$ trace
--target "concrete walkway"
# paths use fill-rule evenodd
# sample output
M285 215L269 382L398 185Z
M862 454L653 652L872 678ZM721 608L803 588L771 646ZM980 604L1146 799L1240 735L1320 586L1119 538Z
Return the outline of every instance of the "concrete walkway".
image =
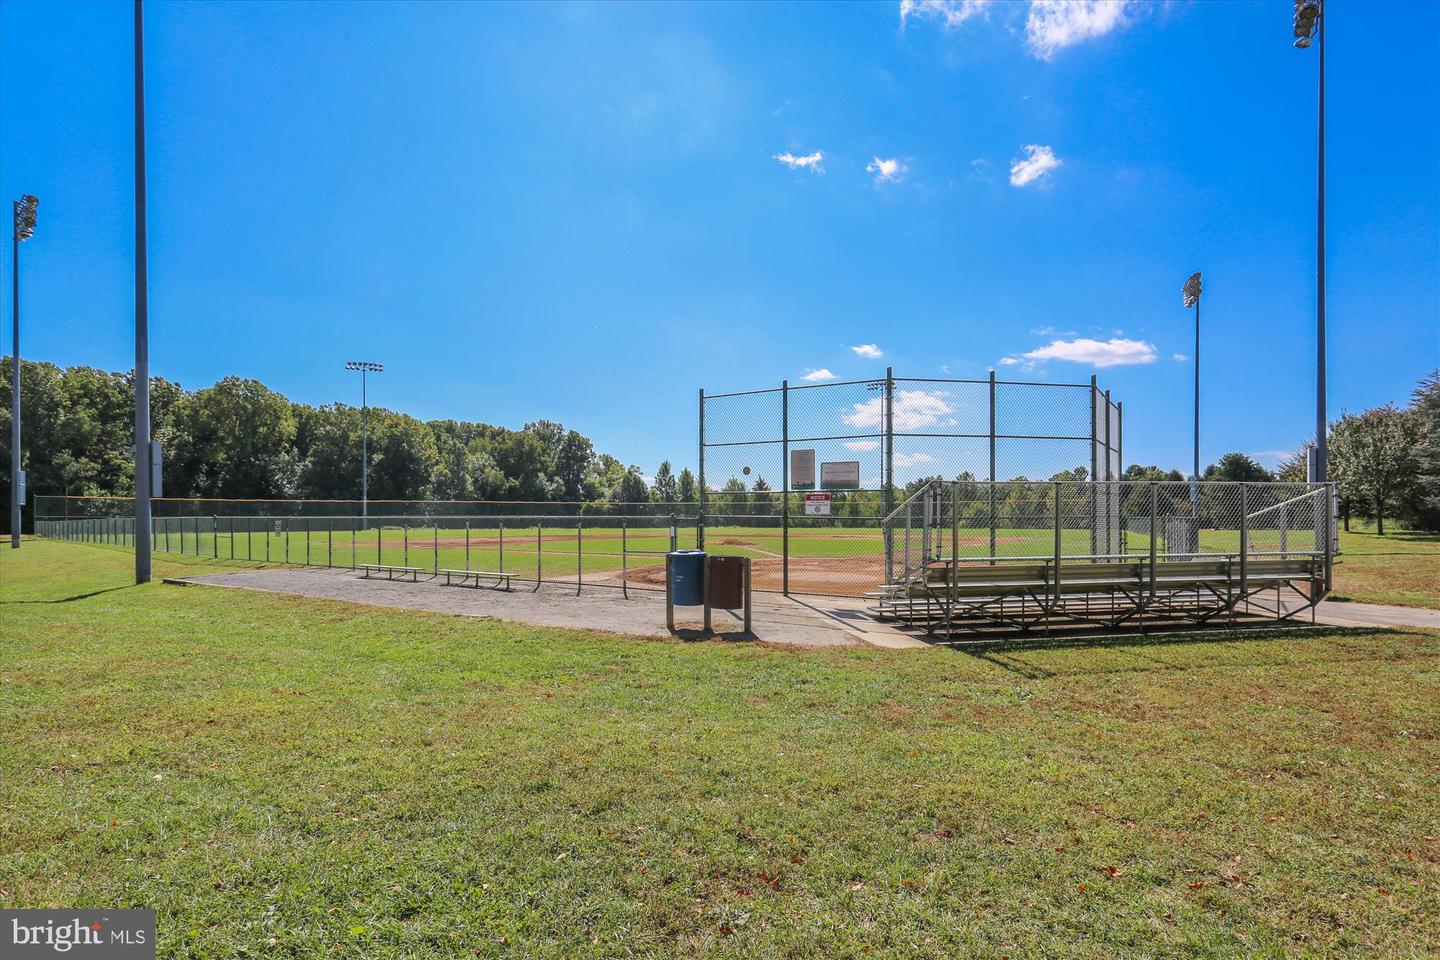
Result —
M665 625L664 596L662 591L630 589L628 599L617 587L586 587L578 594L573 586L516 581L512 590L451 586L422 577L420 581L367 579L350 570L271 568L196 576L174 581L323 598L380 606L495 618L535 625L655 637L671 636ZM713 611L712 626L722 639L756 640L808 648L864 644L890 648L922 648L929 645L888 625L873 621L865 614L863 600L836 598L789 599L773 594L755 594L752 602L752 636L744 635L740 611ZM686 639L702 638L702 610L698 607L676 607L676 635Z
M1316 617L1318 622L1342 626L1417 627L1440 629L1440 610L1350 602L1323 601L1317 606Z

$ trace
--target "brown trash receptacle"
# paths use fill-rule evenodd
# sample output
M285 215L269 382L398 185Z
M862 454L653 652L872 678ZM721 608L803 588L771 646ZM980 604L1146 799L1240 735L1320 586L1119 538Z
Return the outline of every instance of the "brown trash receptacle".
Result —
M708 602L711 607L722 609L738 609L744 606L744 558L729 556L711 556L706 559L709 565L707 582Z

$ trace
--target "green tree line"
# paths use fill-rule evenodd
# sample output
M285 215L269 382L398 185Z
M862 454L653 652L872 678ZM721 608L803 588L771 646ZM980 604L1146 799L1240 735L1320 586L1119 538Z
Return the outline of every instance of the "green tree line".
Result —
M158 377L151 384L153 438L164 446L163 491L166 497L257 499L358 499L361 494L361 409L344 404L314 406L293 402L256 380L229 377L197 391ZM676 475L666 461L649 484L639 467L595 450L590 438L549 420L535 421L518 430L454 419L428 421L374 406L369 411L369 493L372 500L487 500L622 503L698 500L695 479L688 467ZM122 496L133 495L133 375L80 366L61 368L51 363L22 361L22 454L32 505L34 495ZM10 360L0 362L0 395L10 396ZM0 435L9 440L9 403L0 414ZM10 497L8 469L0 483L5 503Z

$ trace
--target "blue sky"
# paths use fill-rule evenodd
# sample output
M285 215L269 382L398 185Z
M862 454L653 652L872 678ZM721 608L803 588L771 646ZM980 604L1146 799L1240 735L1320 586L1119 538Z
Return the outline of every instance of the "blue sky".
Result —
M384 361L371 400L422 417L459 417L516 427L541 417L563 421L649 474L662 457L694 465L696 392L759 388L821 370L849 379L898 374L1084 381L1094 372L1126 406L1126 461L1188 465L1193 331L1178 288L1191 271L1204 270L1204 461L1234 449L1262 455L1298 446L1313 427L1315 52L1291 48L1289 2L1170 3L1090 10L1018 4L834 4L152 4L147 6L152 370L194 388L231 374L258 378L300 402L359 401L347 358ZM1440 4L1332 1L1328 6L1330 413L1399 401L1440 355ZM0 188L40 195L39 230L23 250L25 356L127 370L134 361L130 5L7 2L0 6Z

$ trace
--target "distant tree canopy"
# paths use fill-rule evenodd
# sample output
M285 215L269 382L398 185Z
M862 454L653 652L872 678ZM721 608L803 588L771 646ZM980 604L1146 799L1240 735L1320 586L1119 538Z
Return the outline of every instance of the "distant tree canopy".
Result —
M344 404L313 406L295 403L256 380L229 377L195 392L158 377L152 380L152 432L165 449L164 494L169 497L268 499L358 499L361 494L361 410ZM553 421L539 420L517 430L452 419L427 421L373 406L368 412L369 496L376 500L558 500L620 503L650 500L652 493L640 468L596 452L590 439ZM129 495L133 493L133 376L80 366L62 369L50 363L22 362L22 446L30 493L81 496ZM693 475L685 468L677 480L668 461L656 473L657 485L668 500L695 495ZM0 393L10 395L9 358L0 365ZM0 436L9 439L9 403L0 412ZM0 494L9 501L9 470L0 479Z

